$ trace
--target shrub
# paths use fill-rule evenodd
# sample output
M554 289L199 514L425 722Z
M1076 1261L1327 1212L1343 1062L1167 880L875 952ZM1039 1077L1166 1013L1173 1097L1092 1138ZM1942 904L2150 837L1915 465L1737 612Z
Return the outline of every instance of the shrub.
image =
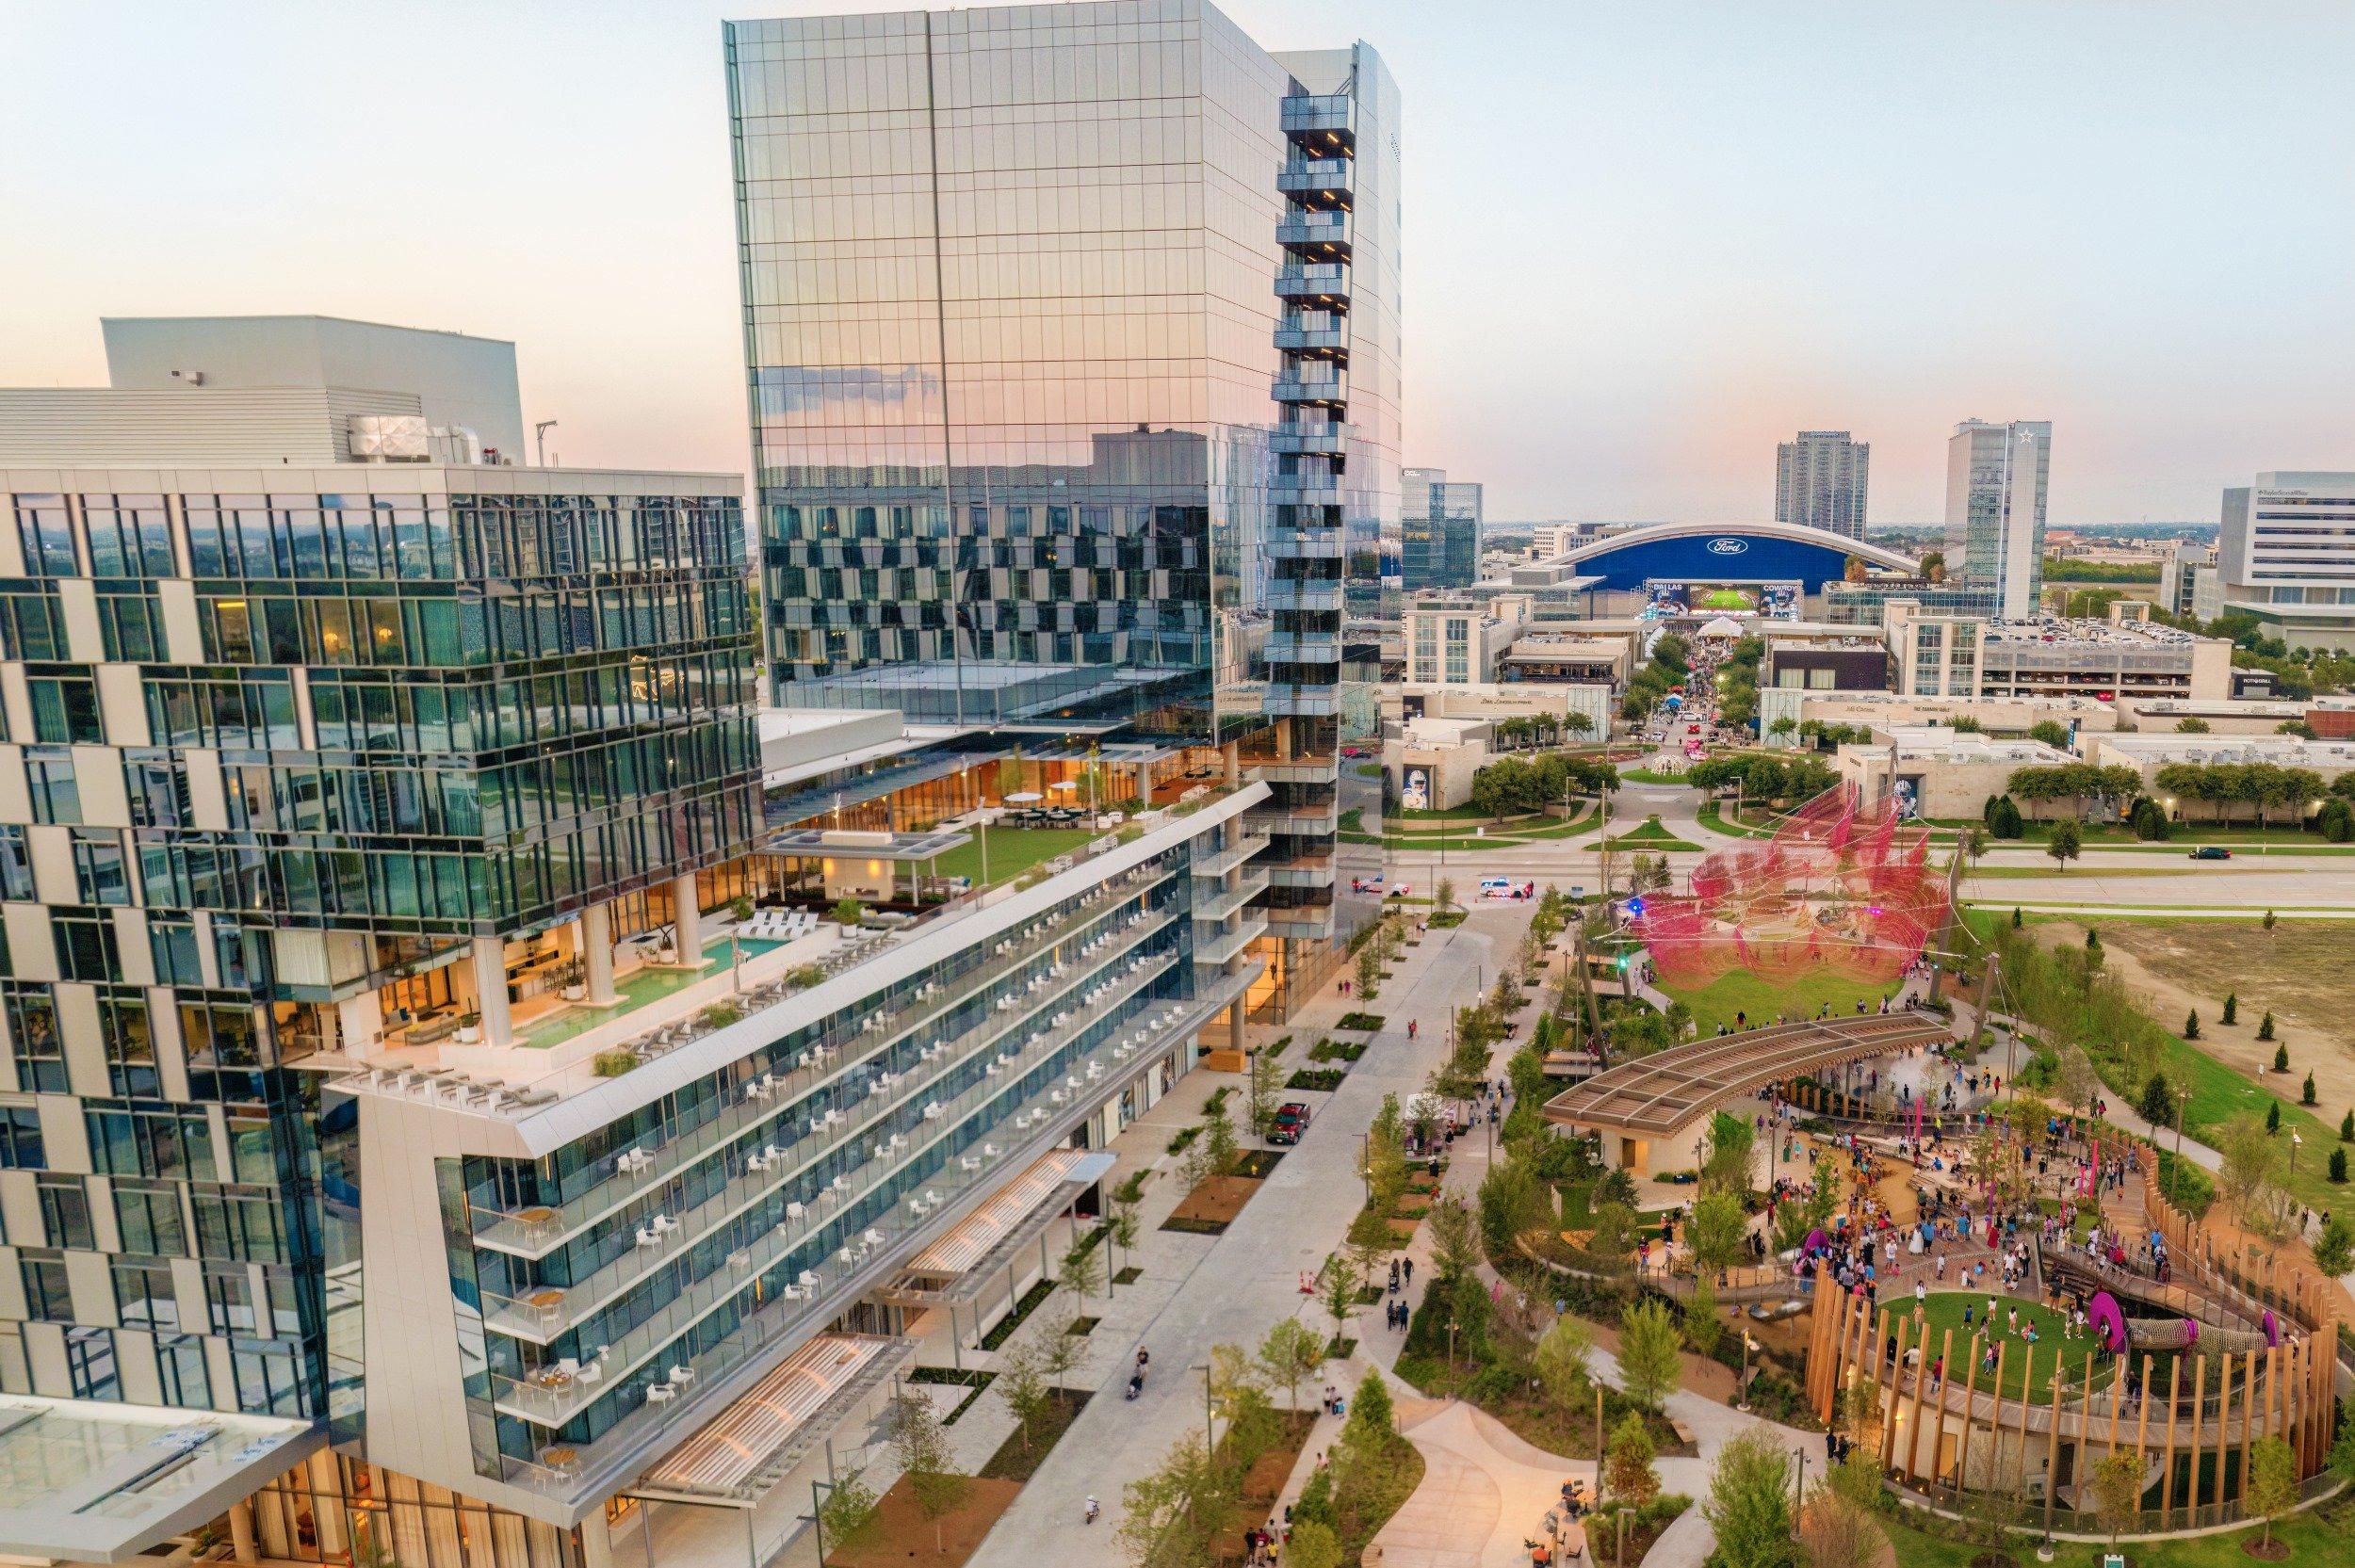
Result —
M2224 1025L2229 1026L2236 1025L2237 1002L2237 994L2229 993L2222 1006L2220 1020Z
M636 1053L624 1049L598 1052L593 1059L592 1065L594 1075L601 1078L618 1077L641 1064Z
M2301 1093L2301 1104L2310 1107L2317 1105L2317 1089L2314 1075L2310 1069L2303 1082Z
M2197 1011L2194 1010L2188 1013L2184 1026L2183 1037L2186 1042L2200 1039L2200 1024Z
M706 1008L699 1016L698 1022L706 1028L715 1029L725 1027L739 1021L744 1016L740 1007L731 1002L719 1002Z
M2346 1148L2341 1147L2331 1150L2329 1162L2329 1179L2335 1184L2344 1184L2347 1178L2347 1161Z
M858 926L862 923L866 913L865 906L855 899L845 897L833 906L830 913L836 922L847 928Z
M808 989L817 985L824 978L823 973L817 965L804 965L790 972L787 977L788 983L797 989Z

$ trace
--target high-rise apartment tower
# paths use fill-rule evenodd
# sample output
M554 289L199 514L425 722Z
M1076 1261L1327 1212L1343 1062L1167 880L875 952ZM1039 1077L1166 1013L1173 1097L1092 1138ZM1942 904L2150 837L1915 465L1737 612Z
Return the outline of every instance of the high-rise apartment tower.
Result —
M1778 450L1776 521L1810 525L1860 541L1865 536L1870 444L1852 440L1847 430L1800 431L1795 441L1779 444Z

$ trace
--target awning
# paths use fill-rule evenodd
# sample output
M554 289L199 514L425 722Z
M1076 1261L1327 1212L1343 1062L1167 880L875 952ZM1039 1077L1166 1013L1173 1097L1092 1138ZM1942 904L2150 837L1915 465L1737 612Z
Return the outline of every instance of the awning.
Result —
M1117 1162L1111 1153L1061 1149L1046 1154L973 1211L966 1220L910 1261L905 1272L921 1280L945 1280L969 1276L1020 1240L1031 1220L1042 1216L1049 1221L1062 1208L1061 1199L1100 1180Z
M325 1431L300 1420L10 1395L0 1398L0 1556L105 1563L132 1562L170 1538L198 1528L325 1444Z
M913 1342L900 1337L825 1333L804 1344L687 1442L650 1468L634 1490L753 1502L791 1471L812 1446L823 1438L844 1413L882 1383L914 1350Z

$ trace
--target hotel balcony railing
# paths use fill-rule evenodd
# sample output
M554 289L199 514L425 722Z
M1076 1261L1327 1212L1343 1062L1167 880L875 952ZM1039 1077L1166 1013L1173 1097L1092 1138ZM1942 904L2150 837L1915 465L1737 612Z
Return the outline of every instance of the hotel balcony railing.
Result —
M1356 100L1353 94L1290 96L1281 101L1281 128L1287 135L1337 132L1355 134Z
M1294 195L1346 198L1354 189L1354 160L1342 158L1302 160L1287 164L1278 170L1277 186L1279 191Z
M1338 528L1276 532L1265 541L1264 547L1272 559L1340 559L1346 547Z
M1234 929L1214 937L1197 938L1193 960L1197 965L1209 967L1222 966L1243 952L1255 939L1265 933L1268 925L1265 919L1255 914L1241 920Z
M1203 879L1222 878L1235 866L1250 860L1266 849L1270 842L1268 834L1229 829L1238 835L1225 849L1206 854L1197 854L1192 867L1194 877Z
M1288 377L1276 380L1270 385L1273 400L1287 404L1307 404L1322 406L1345 406L1348 399L1347 380L1345 376L1335 375L1327 377Z
M1338 611L1343 606L1344 586L1337 579L1302 580L1278 578L1271 582L1268 590L1267 606L1271 610Z
M1279 635L1269 637L1263 647L1264 655L1273 662L1323 664L1338 662L1341 655L1341 639L1337 635Z
M1277 239L1280 245L1316 248L1336 247L1345 251L1351 246L1354 234L1354 216L1345 209L1293 209L1278 221Z
M1278 326L1274 334L1274 347L1280 351L1337 358L1345 357L1351 346L1349 331L1345 324L1315 327ZM1340 445L1338 439L1330 449L1339 451ZM1278 446L1278 450L1299 450Z
M1339 811L1337 801L1325 801L1322 803L1287 805L1264 804L1253 809L1251 820L1280 833L1316 834L1331 832L1338 830Z
M1335 933L1334 913L1329 906L1291 906L1265 911L1267 928L1271 934L1299 940L1329 940Z
M1279 505L1307 505L1327 506L1340 504L1340 485L1339 476L1329 473L1305 473L1276 474L1270 481L1273 501Z
M914 1029L934 1021L986 986L1111 915L1131 899L1143 897L1174 872L1173 865L1155 862L1083 896L1070 913L1021 937L1006 939L985 962L940 985L942 990L892 1012L861 1015L889 1020L880 1031L869 1023L830 1034L824 1058L771 1076L767 1089L755 1091L756 1080L737 1088L734 1100L704 1122L658 1142L641 1146L648 1157L625 1167L616 1161L611 1173L560 1204L512 1214L482 1204L472 1205L477 1245L528 1258L544 1256L575 1233L664 1184L685 1167L755 1126L790 1114L798 1098L845 1074ZM788 998L771 1011L796 1009L796 999Z
M1280 267L1275 278L1275 291L1279 298L1338 303L1346 301L1351 295L1351 268L1346 263L1291 265Z
M1269 784L1313 784L1332 785L1338 781L1338 759L1330 753L1323 755L1302 755L1284 761L1250 761L1246 765L1249 771Z
M936 1066L864 1096L837 1123L817 1126L777 1146L776 1159L792 1162L787 1170L766 1162L759 1171L743 1166L712 1195L679 1218L657 1246L634 1248L567 1287L550 1287L518 1300L487 1295L485 1325L494 1331L544 1344L605 1308L751 1205L799 1180L840 1150L867 1137L918 1100L944 1076L983 1054L1002 1048L1005 1040L1061 1006L1093 1007L1093 1002L1073 1000L1074 990L1104 971L1100 963L1075 975L1070 984L1051 991L1013 1018L994 1010L979 1026L935 1051ZM1147 929L1124 929L1124 946L1102 962L1113 964L1171 922L1148 916L1139 920Z
M1199 897L1192 913L1194 919L1201 922L1223 922L1267 890L1269 883L1266 875L1256 870L1245 875L1234 886Z
M1262 712L1276 716L1319 718L1335 717L1339 712L1340 697L1338 687L1332 684L1315 685L1271 681L1266 687L1262 702Z
M1270 437L1271 449L1278 454L1345 456L1348 443L1354 434L1354 427L1342 421L1311 418L1288 422L1279 426Z
M1272 863L1267 868L1271 886L1299 888L1331 887L1336 881L1333 861L1328 857L1307 857L1286 862Z
M667 1348L726 1300L750 1288L758 1276L831 1229L892 1181L892 1172L910 1164L992 1103L1004 1097L1019 1076L983 1080L962 1092L935 1122L936 1135L862 1164L872 1177L845 1188L840 1200L822 1200L823 1210L779 1227L728 1256L726 1266L690 1285L659 1311L601 1349L593 1379L567 1372L560 1382L492 1374L495 1405L500 1412L551 1430L560 1428ZM1068 1022L1039 1044L1028 1072L1107 1020L1177 964L1172 954L1147 962L1118 985L1119 994ZM911 1213L895 1191L890 1208L852 1224L890 1237L894 1231L922 1228L923 1215ZM974 1168L937 1171L915 1184L922 1188L956 1190L983 1179L992 1162L978 1158ZM853 1270L863 1257L841 1258L838 1254L808 1269L818 1280L795 1285L815 1301L836 1266ZM1066 1103L1072 1091L1060 1082L1043 1086L1024 1105ZM1122 1042L1109 1036L1089 1057L1099 1059L1120 1050ZM1083 1063L1075 1059L1069 1075L1082 1076ZM877 1242L846 1244L854 1254ZM847 1303L835 1301L830 1310L838 1314ZM992 1128L1012 1119L1009 1115L988 1123Z

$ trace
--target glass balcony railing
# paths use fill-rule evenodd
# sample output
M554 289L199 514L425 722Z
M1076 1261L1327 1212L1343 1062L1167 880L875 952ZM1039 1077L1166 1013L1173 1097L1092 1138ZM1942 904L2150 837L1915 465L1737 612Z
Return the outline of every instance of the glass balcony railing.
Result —
M1344 158L1301 160L1287 164L1278 170L1277 188L1283 193L1303 195L1347 195L1354 187L1354 161Z
M1266 833L1229 830L1237 834L1226 848L1207 855L1197 855L1192 866L1196 878L1221 878L1235 866L1251 859L1266 849L1270 841Z
M1063 941L1082 934L1132 899L1143 897L1174 873L1170 863L1143 865L1082 897L1069 913L1025 935L1001 940L983 963L896 1011L863 1014L859 1028L843 1028L805 1062L788 1072L750 1081L734 1091L735 1099L710 1118L668 1139L642 1144L612 1162L610 1173L562 1204L508 1213L480 1204L471 1208L477 1245L524 1257L541 1257L589 1223L614 1214L739 1135L792 1113L800 1098L846 1074ZM797 1006L791 997L771 1011Z
M1338 662L1341 655L1341 639L1337 635L1310 635L1293 636L1278 635L1270 638L1263 646L1264 656L1273 662L1322 664Z
M1242 919L1230 930L1214 937L1197 938L1194 956L1196 965L1210 967L1221 966L1242 953L1254 940L1266 932L1267 921L1256 914Z
M1307 248L1349 248L1354 234L1354 215L1344 209L1297 209L1287 213L1277 223L1278 244Z
M1344 590L1339 580L1318 580L1314 581L1277 579L1269 585L1267 602L1271 610L1315 611L1337 611L1342 607Z
M1350 347L1350 333L1345 324L1315 327L1278 326L1274 335L1274 345L1278 350L1305 354L1345 355Z
M1264 547L1272 559L1340 559L1344 552L1344 544L1339 529L1322 528L1275 533L1265 541Z
M1254 871L1245 874L1235 885L1198 898L1193 911L1195 921L1223 922L1267 890L1269 883L1265 873Z
M1271 449L1278 454L1345 456L1348 443L1355 433L1355 428L1345 422L1317 417L1311 410L1301 410L1308 417L1292 419L1280 426L1271 436Z
M1286 134L1345 133L1355 135L1356 101L1353 95L1334 94L1330 95L1297 95L1285 98L1281 103L1281 128Z
M1278 504L1336 504L1340 501L1340 488L1339 476L1328 473L1276 474L1271 481L1272 498Z
M1014 1016L994 1010L967 1034L934 1047L931 1070L881 1080L852 1107L832 1109L789 1141L745 1156L730 1180L692 1209L657 1229L640 1226L637 1247L566 1287L528 1292L521 1300L486 1295L486 1328L544 1344L603 1310L756 1203L804 1179L842 1149L865 1139L912 1107L947 1076L990 1051L1003 1051L1007 1041L1030 1026L1040 1039L1048 1031L1036 1021L1049 1010L1094 1005L1092 996L1107 988L1100 977L1172 922L1167 918L1142 914L1112 937L1120 946ZM1073 995L1092 978L1099 982L1077 1002ZM1014 1066L1001 1060L989 1075ZM928 1107L924 1121L935 1120Z
M1338 828L1338 804L1332 801L1286 805L1266 804L1254 809L1253 821L1266 826L1277 832L1297 833L1331 832Z
M1312 265L1288 265L1278 269L1275 281L1275 290L1280 298L1345 301L1350 295L1351 268L1347 264L1316 264Z
M605 1491L603 1471L633 1466L676 1428L685 1430L709 1417L680 1392L716 1382L840 1315L854 1290L868 1287L938 1230L940 1208L1018 1168L1066 1135L1068 1125L1056 1118L1072 1104L1066 1079L1035 1086L1019 1107L1005 1106L1003 1152L936 1172L916 1185L941 1197L920 1216L899 1201L866 1222L849 1258L836 1248L798 1272L795 1283L766 1296L721 1343L664 1369L670 1398L643 1400L592 1443L570 1444L562 1469L512 1456L499 1456L502 1479L550 1496L569 1499ZM561 1373L561 1382L492 1376L498 1406L545 1430L560 1427L621 1381L615 1345L589 1368ZM1190 1011L1198 1025L1201 1009L1178 1003L1132 1015L1069 1066L1069 1075L1096 1083L1184 1035ZM720 1300L715 1288L702 1304L674 1301L664 1315L682 1333ZM756 1251L749 1249L729 1260L739 1291L750 1287L762 1270ZM810 1239L805 1232L780 1244L773 1236L759 1246L773 1260ZM1165 974L1175 959L1158 960L1158 971Z
M1305 378L1288 377L1273 381L1270 394L1276 402L1330 405L1345 405L1347 401L1347 380L1344 376Z
M814 1255L792 1286L813 1301L823 1301L829 1279L848 1273L895 1237L925 1229L925 1216L1002 1162L983 1157L917 1178L910 1186L942 1193L918 1212L900 1201L909 1189L890 1189L891 1174L910 1165L1021 1083L1021 1072L1010 1071L968 1088L932 1123L935 1134L863 1161L860 1173L800 1221L789 1221L729 1255L726 1266L690 1285L659 1311L601 1348L591 1377L560 1366L519 1378L492 1374L495 1404L500 1412L550 1430L560 1429L665 1351L722 1302L751 1288L763 1273L806 1249ZM1089 1010L1066 1023L1025 1054L1032 1072L1130 1003L1178 962L1175 954L1148 960ZM1060 1081L1039 1086L1024 1102L1024 1117L1039 1103L1060 1107L1076 1092ZM1068 1063L1084 1085L1103 1076L1103 1061ZM1089 1056L1108 1059L1123 1045L1110 1036ZM1014 1121L1013 1107L1002 1107L988 1130ZM676 1368L665 1366L666 1381L677 1386ZM695 1357L680 1361L693 1382ZM887 1195L891 1206L879 1210L871 1200ZM836 1240L850 1229L860 1234L837 1247ZM848 1303L836 1299L827 1310L837 1315ZM832 1255L822 1261L813 1254L820 1248Z

